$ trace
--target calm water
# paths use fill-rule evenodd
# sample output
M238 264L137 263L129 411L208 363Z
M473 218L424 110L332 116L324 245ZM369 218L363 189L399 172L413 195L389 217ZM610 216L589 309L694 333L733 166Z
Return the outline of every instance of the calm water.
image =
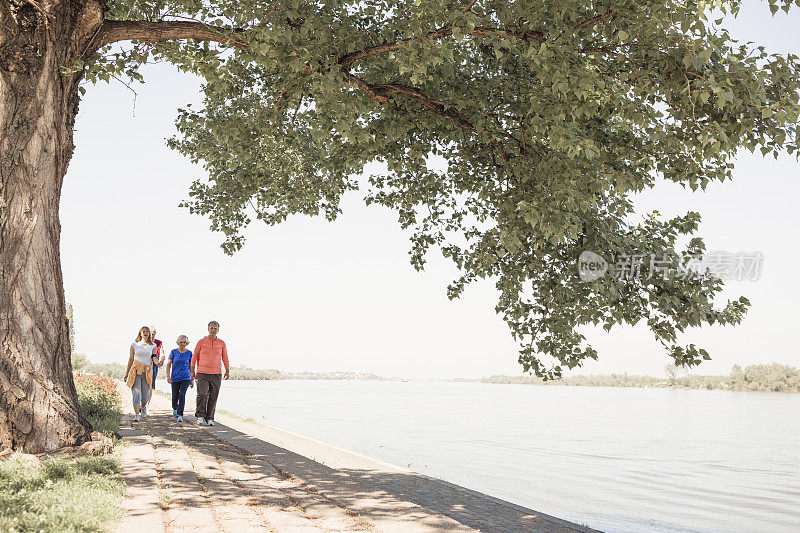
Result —
M224 382L218 406L276 426L440 478L553 515L608 531L800 531L800 395L711 391L559 387L428 382L297 381Z

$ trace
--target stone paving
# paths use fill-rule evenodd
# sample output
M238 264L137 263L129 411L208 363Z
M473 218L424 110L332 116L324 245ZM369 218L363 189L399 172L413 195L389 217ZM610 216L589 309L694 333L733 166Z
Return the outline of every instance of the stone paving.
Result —
M311 532L368 531L370 525L334 502L304 488L299 480L282 474L267 462L240 450L196 426L185 424L177 428L169 415L157 412L140 422L130 422L130 416L126 417L129 426L123 429L123 436L132 444L123 452L123 475L127 482L129 475L139 473L139 478L132 483L134 505L129 505L129 512L119 531L160 530L169 532L180 531L223 531L230 532L263 531ZM142 495L145 478L153 484L150 494Z
M215 427L193 425L194 417L187 416L187 422L178 425L170 415L169 401L156 395L151 404L151 414L140 422L132 422L132 413L124 414L121 432L128 445L124 448L122 473L129 487L125 505L127 514L118 531L219 531L340 532L363 531L391 533L482 531L505 532L562 532L593 531L462 487L414 473L313 440L219 412Z

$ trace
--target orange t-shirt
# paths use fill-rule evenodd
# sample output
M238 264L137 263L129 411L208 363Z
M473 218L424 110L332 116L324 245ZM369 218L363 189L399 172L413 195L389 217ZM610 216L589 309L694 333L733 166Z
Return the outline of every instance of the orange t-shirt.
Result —
M197 372L207 374L221 374L221 363L224 363L225 369L228 370L229 366L228 356L225 342L218 338L213 340L206 336L197 342L190 364L192 370L197 369Z

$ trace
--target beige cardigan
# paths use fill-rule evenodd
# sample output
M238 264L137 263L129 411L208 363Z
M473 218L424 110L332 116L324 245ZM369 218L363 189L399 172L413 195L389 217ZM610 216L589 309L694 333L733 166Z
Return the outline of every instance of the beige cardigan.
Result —
M126 384L129 387L133 387L136 376L141 373L144 373L149 389L152 390L152 364L146 364L139 362L141 361L134 360L128 374L128 378Z

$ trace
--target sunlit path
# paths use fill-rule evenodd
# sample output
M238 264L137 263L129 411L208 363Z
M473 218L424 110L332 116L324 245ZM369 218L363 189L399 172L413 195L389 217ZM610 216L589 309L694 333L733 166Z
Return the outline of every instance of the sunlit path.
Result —
M222 414L216 427L203 427L192 424L194 417L187 416L187 422L178 425L171 416L169 402L157 395L151 403L150 415L140 422L133 422L130 413L124 415L121 432L128 444L123 457L123 475L129 487L125 507L127 515L119 530L208 531L292 531L301 532L381 531L388 532L481 531L559 532L591 530L445 482L406 471L299 436L292 437L296 442L279 441L283 445L302 451L303 455L271 443L277 441L274 429Z

